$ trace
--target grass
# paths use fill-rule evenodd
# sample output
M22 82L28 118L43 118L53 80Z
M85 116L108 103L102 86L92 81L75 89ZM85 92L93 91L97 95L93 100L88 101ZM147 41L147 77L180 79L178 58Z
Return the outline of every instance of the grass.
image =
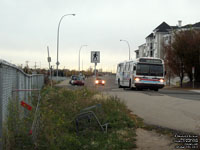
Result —
M40 107L40 124L37 129L37 136L36 140L32 140L31 136L27 134L33 119L33 113L29 113L28 118L20 118L20 113L18 109L13 109L13 105L11 101L8 117L6 124L8 128L4 130L5 135L4 138L4 148L8 150L21 150L25 149L34 150L62 150L64 149L75 150L129 150L135 148L135 136L136 138L135 129L142 124L140 120L130 112L122 101L115 97L105 97L101 96L97 98L94 96L100 93L86 89L82 89L73 91L66 89L45 87L41 94L42 97ZM102 109L94 111L102 124L109 123L107 133L101 131L101 130L97 123L92 119L90 124L86 121L79 122L82 124L79 134L76 133L75 124L74 120L77 114L79 114L81 110L96 104L101 104Z

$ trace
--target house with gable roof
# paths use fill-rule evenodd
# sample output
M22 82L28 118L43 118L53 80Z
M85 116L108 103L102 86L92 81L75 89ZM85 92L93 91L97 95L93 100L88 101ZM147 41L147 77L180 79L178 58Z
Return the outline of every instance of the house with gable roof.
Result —
M189 24L184 26L180 25L182 24L182 21L178 21L178 25L176 26L171 26L169 25L165 22L163 22L152 31L154 32L151 33L145 38L146 42L138 47L138 50L134 51L136 52L136 58L143 57L152 57L164 59L164 53L163 44L166 44L164 45L171 43L171 42L173 38L174 32L182 30L196 29L200 29L200 22L193 24Z

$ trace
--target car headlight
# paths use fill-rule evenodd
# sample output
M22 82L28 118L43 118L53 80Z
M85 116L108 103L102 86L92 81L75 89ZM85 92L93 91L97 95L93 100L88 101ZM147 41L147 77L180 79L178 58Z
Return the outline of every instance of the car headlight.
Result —
M95 83L98 84L99 82L100 81L96 80Z
M164 81L164 79L160 79L160 82L163 83Z
M136 83L137 82L140 81L140 78L135 78Z
M105 84L105 81L103 79L102 83Z

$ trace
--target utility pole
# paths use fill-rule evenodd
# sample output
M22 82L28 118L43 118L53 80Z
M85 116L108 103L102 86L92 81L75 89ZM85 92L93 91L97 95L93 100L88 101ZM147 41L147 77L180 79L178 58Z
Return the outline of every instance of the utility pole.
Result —
M37 64L36 66L36 61L35 63L35 67L34 65L35 69L36 71Z
M69 16L70 15L75 16L75 14L66 14L64 15L60 18L60 20L58 25L57 36L57 63L56 61L57 69L57 80L58 78L58 67L60 63L59 62L58 58L59 46L59 35L60 25L62 20L65 16Z
M82 72L83 70L83 58L82 60Z
M48 56L47 61L48 59L49 67L50 76L51 88L52 86L52 72L51 74L52 70L52 66L50 65L51 59L50 55L49 54L49 47L47 45L47 50Z
M122 39L119 41L123 41L127 43L129 51L129 61L131 59L130 52L130 45L128 41L126 40L122 40Z
M80 74L80 53L82 48L83 47L88 45L81 45L80 49L79 50L79 56L78 60L79 60L78 62L79 66L78 65L79 72Z

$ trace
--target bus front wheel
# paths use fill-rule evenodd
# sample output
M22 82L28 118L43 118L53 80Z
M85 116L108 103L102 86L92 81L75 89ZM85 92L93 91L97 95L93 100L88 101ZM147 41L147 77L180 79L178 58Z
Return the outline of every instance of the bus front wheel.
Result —
M155 88L154 91L158 91L158 88Z
M132 84L130 79L129 82L129 88L132 89Z
M118 88L119 88L123 87L120 85L120 79L118 79Z
M144 89L140 87L136 87L136 88L138 91L142 91Z

